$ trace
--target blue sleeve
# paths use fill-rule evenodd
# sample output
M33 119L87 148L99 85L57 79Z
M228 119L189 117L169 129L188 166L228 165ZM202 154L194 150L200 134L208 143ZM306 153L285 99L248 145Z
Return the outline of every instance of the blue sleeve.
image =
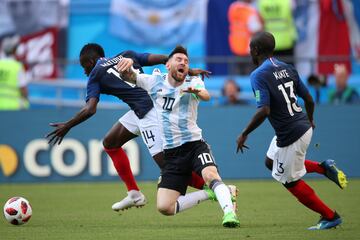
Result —
M256 104L258 108L265 106L270 106L270 96L269 91L267 87L265 82L265 78L260 74L259 73L255 73L250 76L252 88L255 96Z
M100 84L96 77L96 71L92 71L89 77L87 85L87 89L86 102L91 98L97 98L99 101L100 93ZM96 70L95 68L94 70Z
M122 54L122 55L136 59L137 62L142 66L150 66L150 64L148 60L148 58L150 54L148 53L139 53L132 51L127 51L123 53Z

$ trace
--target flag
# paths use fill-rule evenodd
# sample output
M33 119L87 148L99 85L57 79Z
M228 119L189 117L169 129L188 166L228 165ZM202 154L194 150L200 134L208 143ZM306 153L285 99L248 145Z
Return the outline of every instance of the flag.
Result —
M149 46L172 47L178 44L182 44L203 42L204 36L206 16L206 8L207 0L198 0L194 1L190 0L175 1L143 0L138 1L126 0L111 0L110 33L132 43L145 46Z
M295 14L297 26L300 32L300 37L295 49L295 54L297 61L296 66L300 74L305 77L312 73L322 74L326 75L334 73L334 64L344 64L349 72L351 72L351 51L350 42L352 42L354 51L360 46L356 36L356 26L358 26L354 13L351 0L324 0L320 1L308 0L303 0L298 5L296 11L303 11Z
M58 58L58 29L54 27L55 28L48 28L41 31L24 36L21 37L20 44L17 49L16 55L21 61L25 63L26 70L31 72L31 76L38 79L47 78L56 78L58 75L57 56Z

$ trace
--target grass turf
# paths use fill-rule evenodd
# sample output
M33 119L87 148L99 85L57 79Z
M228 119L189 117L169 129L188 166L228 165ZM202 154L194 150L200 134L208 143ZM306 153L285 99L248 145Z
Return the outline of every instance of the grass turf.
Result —
M143 182L139 184L148 199L149 203L142 209L130 209L119 214L111 210L111 205L123 197L126 191L121 183L78 183L46 184L0 184L0 202L4 203L9 198L13 196L23 196L29 200L33 208L33 216L27 224L20 226L9 225L3 217L0 223L0 240L17 239L84 239L88 240L97 239L172 239L218 239L287 239L314 239L335 240L344 239L360 239L360 179L350 179L349 187L342 191L334 184L326 180L311 180L307 181L327 204L338 211L343 218L343 225L335 229L323 231L308 231L307 227L315 224L319 219L317 214L305 208L279 184L271 180L262 181L258 180L225 181L237 185L239 189L238 205L241 228L227 229L221 226L222 212L217 202L206 201L194 208L173 217L162 216L156 209L156 182Z

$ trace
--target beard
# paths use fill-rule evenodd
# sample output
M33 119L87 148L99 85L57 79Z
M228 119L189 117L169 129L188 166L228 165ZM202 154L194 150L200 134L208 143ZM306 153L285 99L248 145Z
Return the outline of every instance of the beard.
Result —
M177 82L183 82L185 80L186 76L186 74L181 74L181 76L178 76L178 71L175 72L171 74L171 75L173 79Z

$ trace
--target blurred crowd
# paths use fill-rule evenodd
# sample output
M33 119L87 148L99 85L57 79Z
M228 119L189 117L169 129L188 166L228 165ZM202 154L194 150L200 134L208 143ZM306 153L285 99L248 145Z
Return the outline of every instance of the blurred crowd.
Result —
M121 39L121 45L103 43L107 47L121 51L123 46L139 46L135 51L164 50L166 45L178 41L188 47L190 54L200 55L206 61L212 57L226 57L226 72L221 69L224 60L206 62L204 67L210 70L214 75L229 76L221 89L217 89L223 97L222 104L247 104L249 100L242 98L243 89L240 82L236 80L236 76L248 76L254 68L249 55L249 40L254 33L264 30L271 32L276 40L275 56L288 63L295 65L303 80L308 82L316 94L318 102L324 97L323 88L329 88L327 102L332 103L358 103L358 91L360 84L351 87L347 82L352 73L360 73L360 66L357 62L360 58L360 1L354 0L201 0L194 2L189 0L173 1L162 1L152 0L137 2L126 0L105 0L92 3L97 9L104 5L110 17L109 29L104 39L110 37ZM74 44L85 44L73 42L77 33L84 39L83 29L78 22L77 31L70 31L72 24L69 20L72 13L79 12L91 15L91 11L86 10L78 1L62 0L2 0L0 4L0 42L1 46L0 79L0 104L9 96L18 96L19 109L28 108L26 85L33 79L46 79L75 78L69 69L73 62L77 63L77 53ZM15 62L19 65L16 76L17 80L10 80L3 76L11 76L4 69L15 69ZM192 30L192 34L176 27L181 21ZM159 28L164 34L155 39L153 32ZM171 43L166 37L172 31L176 32ZM6 91L4 85L18 88L10 93ZM162 18L162 14L166 17L180 18L173 22ZM335 87L328 87L329 79L335 79ZM174 15L163 9L174 7ZM182 18L192 21L197 25L184 22ZM158 11L147 7L159 5ZM135 10L143 12L143 16L135 14ZM11 54L9 50L9 41L13 44ZM134 37L133 32L145 31ZM206 26L197 30L203 21ZM179 9L187 14L179 14ZM95 41L89 37L88 42ZM68 49L68 45L72 45L72 49ZM101 42L105 40L97 38ZM139 41L136 45L130 45Z

